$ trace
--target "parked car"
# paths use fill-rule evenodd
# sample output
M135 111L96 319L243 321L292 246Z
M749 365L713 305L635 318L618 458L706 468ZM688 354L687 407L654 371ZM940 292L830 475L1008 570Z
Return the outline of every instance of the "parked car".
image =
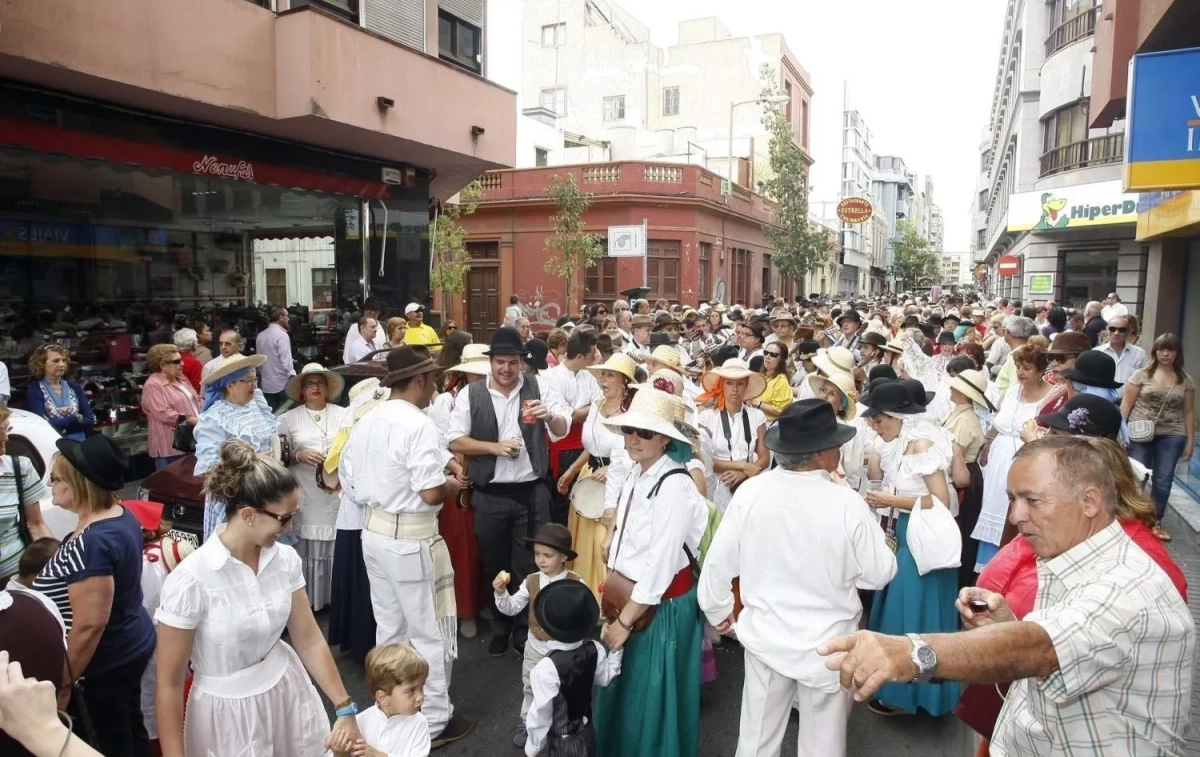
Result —
M188 455L152 473L142 481L138 499L163 503L163 518L173 523L173 529L191 534L199 540L203 533L204 494L203 490L204 478L193 475L196 459L194 455Z
M77 518L75 514L53 504L50 497L50 463L57 452L56 441L62 437L44 418L28 411L14 408L9 410L11 430L7 441L7 454L30 458L46 487L47 495L40 502L43 518L56 538L62 539L75 529Z

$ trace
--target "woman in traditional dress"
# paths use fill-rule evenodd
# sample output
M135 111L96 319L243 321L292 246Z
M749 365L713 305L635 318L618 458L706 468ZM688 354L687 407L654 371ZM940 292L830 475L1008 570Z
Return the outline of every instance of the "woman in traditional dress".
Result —
M826 401L833 409L840 424L854 427L858 432L841 447L841 457L840 474L844 483L852 489L861 493L866 491L865 462L865 441L875 434L864 435L861 430L862 425L867 425L859 419L859 411L856 401L858 396L854 380L849 374L835 373L829 377L818 375L811 375L808 380L815 396Z
M277 461L261 459L247 442L232 439L223 445L205 485L214 500L224 503L227 521L191 556L166 577L156 618L158 629L158 714L160 743L164 757L203 755L286 755L290 757L317 757L325 754L331 725L310 674L336 709L336 729L358 739L357 708L347 692L311 608L300 559L295 550L276 541L295 515L300 499L296 478ZM195 674L184 721L183 688L190 661ZM280 639L286 627L292 646Z
M582 429L584 452L558 480L558 489L561 494L572 493L567 525L571 533L573 549L578 555L571 566L598 597L607 572L604 564L603 545L615 519L620 488L629 465L622 436L604 425L604 420L627 410L632 398L631 384L635 378L636 362L624 353L614 353L604 364L586 367L597 377L602 396L592 404ZM580 477L586 467L588 474Z
M889 530L897 542L897 574L889 585L874 596L868 626L870 630L886 634L955 632L960 625L954 605L958 590L956 569L933 570L921 576L906 539L910 511L917 507L933 508L935 498L949 508L948 472L953 455L946 437L919 405L913 402L911 393L900 381L884 381L864 399L870 406L864 413L879 438L867 461L870 479L885 481L885 491L868 491L866 499L871 507L889 509ZM952 711L959 697L959 685L953 681L934 683L887 684L867 706L879 715L916 714L919 708L936 717Z
M708 522L707 508L684 466L694 452L678 420L678 401L663 392L643 389L634 396L628 411L603 420L604 425L622 434L631 465L619 492L617 518L618 530L607 560L610 573L604 588L616 596L618 584L628 590L627 599L618 609L616 599L604 598L610 621L601 638L611 650L625 650L621 676L609 686L598 690L595 706L598 757L695 757L698 752L700 703L702 628L689 553L696 554Z
M956 456L960 456L966 467L969 481L958 489L959 512L956 518L963 541L962 560L959 570L959 588L974 585L977 542L970 537L978 520L982 504L984 480L977 458L984 442L984 432L977 409L991 414L995 409L986 395L987 380L979 370L967 369L956 374L950 381L950 399L954 407L941 424L950 434L956 447Z
M336 404L344 391L345 381L341 375L324 369L320 364L310 363L285 385L285 393L296 406L280 417L280 432L289 439L291 469L300 485L300 506L292 528L300 538L295 547L303 562L305 580L314 611L322 609L330 603L337 517L340 504L340 497L319 487L316 480L318 468L322 466L337 433L349 410Z
M765 444L766 418L762 411L750 404L763 393L766 383L761 374L751 371L745 361L735 358L702 375L702 385L706 392L696 399L701 404L711 401L713 406L700 412L696 423L713 438L713 474L708 483L708 496L723 512L732 497L732 491L744 481L766 469L770 460Z

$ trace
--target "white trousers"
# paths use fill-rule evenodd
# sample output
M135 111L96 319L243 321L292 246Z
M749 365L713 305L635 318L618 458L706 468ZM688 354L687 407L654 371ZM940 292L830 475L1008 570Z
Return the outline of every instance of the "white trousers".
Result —
M745 656L745 672L738 745L736 757L778 757L794 701L798 701L799 725L797 757L844 757L846 750L846 729L852 701L849 690L829 693L805 686L774 671L747 650Z
M409 643L429 664L429 674L425 682L422 712L428 722L431 737L435 738L441 734L454 712L449 697L452 662L447 657L434 607L434 581L429 546L423 542L395 540L363 529L362 534L363 557L370 584L371 601L377 625L376 644Z

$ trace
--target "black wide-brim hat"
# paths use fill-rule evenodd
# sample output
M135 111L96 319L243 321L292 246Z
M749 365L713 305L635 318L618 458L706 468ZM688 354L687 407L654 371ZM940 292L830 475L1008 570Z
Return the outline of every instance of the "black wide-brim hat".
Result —
M935 392L927 391L922 383L914 379L900 379L899 383L907 389L914 403L923 407L927 407L933 400L936 395Z
M56 440L56 447L63 457L87 479L102 489L112 492L120 490L124 485L129 466L126 452L109 437L103 434L95 434L80 442L65 438Z
M904 415L915 415L925 411L924 407L915 403L909 389L899 381L884 380L879 386L871 388L870 392L861 400L870 406L862 413L863 417L872 417L887 413L894 413Z
M850 309L837 317L836 324L840 327L844 321L848 320L862 324L862 317L855 309Z
M1093 437L1115 437L1120 433L1123 419L1121 412L1115 403L1095 395L1081 393L1072 398L1056 412L1043 414L1037 417L1038 424L1057 429L1071 434Z
M808 454L841 447L856 435L856 428L838 423L833 409L828 402L822 399L806 399L791 403L779 416L775 424L767 432L764 439L767 449L784 454Z
M546 370L548 366L547 358L549 351L547 343L539 339L535 338L524 344L524 351L522 355L522 360L530 366L538 370Z
M533 608L535 618L551 639L566 644L581 642L588 638L595 628L600 616L600 609L592 590L582 581L566 578L552 582L538 591Z
M1094 349L1080 353L1072 367L1059 373L1061 377L1089 386L1107 389L1118 389L1123 385L1115 381L1116 362L1107 354Z
M524 355L526 351L521 341L519 333L515 327L507 326L498 329L494 332L487 352L487 356L516 355Z
M572 548L572 540L570 532L567 527L560 524L548 523L539 528L534 537L530 538L526 537L524 540L529 546L542 545L560 552L570 560L577 559L577 554Z

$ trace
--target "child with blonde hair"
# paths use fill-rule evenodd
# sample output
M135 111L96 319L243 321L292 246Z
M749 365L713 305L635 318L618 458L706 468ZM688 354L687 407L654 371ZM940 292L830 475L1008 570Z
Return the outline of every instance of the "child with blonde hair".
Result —
M410 645L398 643L373 648L367 655L365 662L366 682L375 699L375 705L358 714L355 719L362 738L353 741L343 732L334 733L330 738L329 746L338 757L427 757L431 748L431 739L427 721L420 711L423 701L423 687L429 671L428 663Z

